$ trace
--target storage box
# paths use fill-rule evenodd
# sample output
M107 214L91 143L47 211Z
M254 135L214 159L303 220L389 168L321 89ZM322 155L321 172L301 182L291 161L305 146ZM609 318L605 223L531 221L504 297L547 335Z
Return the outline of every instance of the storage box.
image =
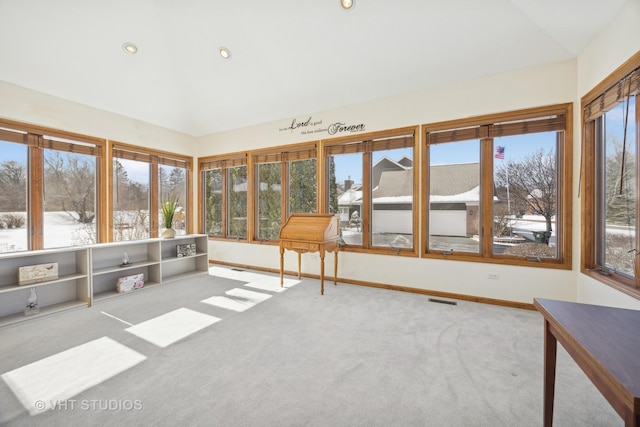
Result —
M129 276L121 277L117 279L117 292L122 293L129 292L138 289L142 288L144 285L144 275L145 274L142 273Z
M19 285L25 285L54 280L58 279L58 263L48 263L42 264L19 267L18 272Z
M189 243L187 244L178 244L177 247L177 257L183 257L192 256L196 254L196 244L194 243Z

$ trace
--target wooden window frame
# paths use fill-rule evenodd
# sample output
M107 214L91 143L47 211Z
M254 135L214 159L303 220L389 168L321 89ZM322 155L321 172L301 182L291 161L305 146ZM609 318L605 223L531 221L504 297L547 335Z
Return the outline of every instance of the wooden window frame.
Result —
M541 107L422 125L422 194L421 217L423 243L420 255L425 258L491 263L522 266L564 269L571 269L571 246L572 164L573 126L572 103ZM559 121L551 119L545 121L541 119L554 116L564 116L564 140L558 149L558 177L557 190L559 207L556 216L559 225L560 235L557 242L558 258L541 258L533 260L522 257L494 254L492 250L492 224L493 176L494 168L493 137L548 130L558 130ZM461 141L471 139L480 139L480 178L481 186L480 205L481 219L480 227L482 237L479 253L447 252L429 250L429 189L429 144L434 143ZM535 123L538 118L545 123Z
M362 246L345 245L340 248L344 251L418 257L419 239L419 210L421 205L419 201L419 184L418 163L419 155L418 148L419 130L418 126L400 128L342 137L321 141L321 157L323 161L322 170L324 174L322 181L324 183L321 194L322 206L322 212L329 213L329 184L329 159L331 155L355 153L363 153L363 182L362 235L363 241ZM411 148L413 152L413 206L412 210L413 248L397 248L373 245L371 239L371 226L372 198L371 177L373 165L372 152L397 148Z
M309 142L286 145L264 149L252 150L249 156L248 187L250 196L248 201L251 224L248 231L249 242L274 245L280 244L278 239L260 239L256 236L258 216L258 207L257 198L259 197L258 188L258 177L257 168L260 164L271 163L280 163L281 181L281 224L285 223L289 214L288 210L289 206L288 200L289 194L289 165L291 161L310 159L316 159L316 211L320 213L320 194L321 171L318 160L319 141L311 141Z
M96 243L105 241L108 235L107 230L107 207L105 203L101 203L107 190L107 183L102 172L106 169L107 157L105 152L107 144L106 140L76 133L4 119L0 119L0 137L7 141L28 145L28 176L27 221L29 250L38 250L44 248L44 149L51 149L59 151L92 155L96 157L96 186L95 190L96 204Z
M107 232L109 241L113 241L113 208L114 204L113 195L113 160L119 158L142 161L150 164L149 203L150 239L159 237L158 182L158 164L186 168L186 195L185 206L192 207L193 177L193 161L192 157L170 152L133 145L111 140L108 144L108 158L106 174L109 178L108 193L109 204ZM193 234L193 213L188 210L186 234Z
M636 129L640 131L640 73L640 50L581 98L582 147L581 174L580 178L581 200L581 260L580 269L581 273L632 297L640 300L640 273L636 273L635 280L630 279L597 263L596 235L602 232L598 226L597 199L596 193L599 187L597 181L598 172L601 166L598 162L596 138L597 121L612 104L617 103L624 94L619 89L628 76L635 71L631 87L636 96ZM640 257L636 256L636 271L640 272ZM636 226L636 241L640 236L640 222ZM640 132L636 132L636 137L639 141L633 141L637 147L640 142ZM640 153L636 152L636 164L640 163Z
M203 174L208 170L221 169L222 183L222 195L221 220L223 232L221 236L207 236L211 240L231 240L247 242L250 236L249 232L252 227L252 218L249 214L250 195L249 184L250 176L248 161L248 152L239 152L222 155L209 156L198 158L198 172L200 179L200 183L198 193L198 229L200 233L206 234L206 217L204 209L204 186L207 184ZM232 236L228 235L228 190L229 186L228 177L228 169L238 166L243 166L247 167L247 238L240 239L236 236Z

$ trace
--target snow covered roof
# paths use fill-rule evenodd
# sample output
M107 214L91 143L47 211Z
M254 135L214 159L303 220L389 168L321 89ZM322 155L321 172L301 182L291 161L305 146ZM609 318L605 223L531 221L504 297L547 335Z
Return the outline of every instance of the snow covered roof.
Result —
M478 203L480 198L480 186L478 185L472 189L463 193L447 195L430 195L429 202L432 203L450 203L455 202L474 203Z
M435 165L430 167L429 186L429 191L432 201L435 196L460 196L473 190L480 185L480 163L465 163L463 164L457 164Z
M373 192L373 198L378 199L384 197L413 196L413 169L401 170L392 171L386 170L381 173L380 179L377 187Z
M357 190L349 189L342 194L338 198L338 205L349 205L358 203L358 204L362 203L362 190Z

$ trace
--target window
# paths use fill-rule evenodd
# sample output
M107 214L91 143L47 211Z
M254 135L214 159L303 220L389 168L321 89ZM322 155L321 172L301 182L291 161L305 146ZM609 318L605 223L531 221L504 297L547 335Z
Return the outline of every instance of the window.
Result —
M317 213L317 162L315 158L300 160L292 160L287 163L288 175L288 204L287 211L289 214L296 213Z
M280 228L291 213L312 213L317 212L317 184L316 143L307 143L256 151L252 156L254 166L255 196L255 228L254 239L261 241L274 241L278 240Z
M414 173L415 128L405 128L348 138L341 138L325 142L324 149L326 161L326 203L329 213L340 214L341 235L347 249L358 249L373 250L385 253L415 254L417 241L413 240L417 223L415 203L417 191L417 177Z
M188 234L191 228L188 220L189 215L191 180L191 157L114 142L112 146L112 192L111 231L113 241L134 240L159 236L159 229L163 228L161 205L169 201L177 200L178 207L174 216L172 228L176 229L176 234Z
M258 240L277 240L279 231L282 223L282 176L280 163L261 163L256 166L257 209L256 232L255 238Z
M159 221L162 227L162 204L168 201L177 201L177 208L173 220L173 228L178 236L187 234L187 222L188 206L185 201L189 200L187 193L187 179L188 171L186 168L173 165L161 164L158 167L158 176L159 194L158 203Z
M639 224L637 220L639 176L637 172L640 160L638 153L640 142L639 132L640 114L640 55L639 53L582 99L584 126L584 173L583 178L583 250L582 271L631 295L640 297L640 271L638 267L638 251L640 247L638 236Z
M151 167L148 162L124 158L114 158L113 172L113 240L117 241L143 239L151 236L150 220L149 216L150 208L150 196L149 192Z
M63 151L53 148L58 143L65 147L67 143L55 138L45 138L45 146L52 146L43 150L44 162L44 203L45 209L43 227L43 247L47 248L97 243L96 208L96 185L98 181L98 158L90 152L96 149L93 145L76 143L72 151Z
M20 143L10 142L23 139L23 134L0 129L0 252L11 252L29 249L27 190L28 176L28 146Z
M103 189L104 180L100 179L100 171L104 142L100 139L8 121L0 120L0 198L2 202L0 209L0 252L60 247L100 242L104 231L102 226L104 214L100 212L96 202Z
M430 251L441 251L445 253L452 251L480 254L480 197L481 193L480 156L480 139L471 140L457 141L429 145L429 224L428 243ZM464 152L464 160L460 154Z
M247 221L248 201L247 157L245 153L217 157L208 157L199 159L199 168L201 175L203 201L204 203L202 220L205 232L211 237L230 238L246 240L248 227Z
M428 208L423 217L427 236L424 256L564 268L570 268L570 225L571 181L571 104L558 107L540 108L424 126L424 190Z

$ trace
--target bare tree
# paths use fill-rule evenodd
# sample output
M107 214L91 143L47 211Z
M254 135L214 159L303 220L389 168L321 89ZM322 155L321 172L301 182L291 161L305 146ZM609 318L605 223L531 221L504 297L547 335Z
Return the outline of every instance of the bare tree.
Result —
M45 154L45 173L47 189L54 192L54 194L47 194L48 209L52 205L67 212L72 211L78 216L73 218L80 223L91 223L95 217L95 161L93 157L69 153L61 153L56 151Z
M26 165L12 160L0 162L0 190L1 209L6 212L21 212L26 210Z
M542 148L535 152L518 160L511 160L496 168L495 179L495 185L509 188L510 197L525 206L534 213L543 216L546 221L546 232L552 232L552 219L557 209L557 192L556 157L553 151L545 153Z
M628 147L624 148L622 143L617 138L613 137L608 139L606 147L605 180L605 204L606 218L607 222L623 225L629 225L633 224L636 218L636 188L635 184L636 176L636 172L633 153L630 153ZM625 163L623 168L623 158ZM625 156L625 148L627 152Z

